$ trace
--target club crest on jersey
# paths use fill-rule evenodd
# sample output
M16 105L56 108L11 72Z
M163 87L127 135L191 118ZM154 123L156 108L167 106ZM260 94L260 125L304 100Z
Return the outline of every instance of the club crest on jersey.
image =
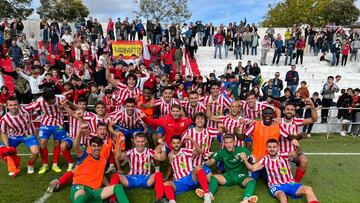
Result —
M143 166L145 168L143 169L147 169L146 170L150 168L150 164L147 162L145 162Z
M182 170L183 168L183 170L187 168L187 164L184 162L180 162L179 165Z
M180 125L182 127L184 127L185 123L183 122L181 122Z
M284 175L286 175L288 172L287 168L283 167L281 168L280 169L280 173Z

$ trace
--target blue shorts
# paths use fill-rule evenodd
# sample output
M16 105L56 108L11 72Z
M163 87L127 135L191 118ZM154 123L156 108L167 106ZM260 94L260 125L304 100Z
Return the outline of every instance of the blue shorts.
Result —
M74 142L73 138L70 137L66 135L64 136L63 136L61 140L67 143L68 145L68 149L71 149L73 145L73 140Z
M35 135L32 135L28 136L9 136L8 138L9 146L12 147L16 148L19 144L23 143L29 148L33 146L39 146L39 144L37 139Z
M223 162L222 161L218 161L217 166L217 167L221 172L225 172L225 168Z
M129 189L136 188L140 188L138 187L145 188L150 188L147 184L148 181L151 176L152 175L126 175L125 177L127 178L128 182L128 187Z
M303 184L295 183L287 183L289 184L273 185L269 188L269 191L274 198L277 191L281 191L284 192L288 197L289 195L292 199L296 199L301 197L302 196L297 196L296 193L298 190L302 185Z
M63 138L62 137L66 136L66 130L61 126L51 126L41 125L39 131L39 135L40 139L46 139L46 140L50 139L51 133L54 136L54 140L59 141Z
M244 142L253 142L253 141L252 137L246 137L244 140Z
M165 131L164 128L159 126L157 129L157 133L160 134L164 135Z
M192 179L192 172L186 176L182 178L173 181L174 185L175 183L176 189L175 194L178 195L184 193L188 191L195 190L197 187L199 182ZM207 176L210 172L211 174L211 169L206 166L202 166L205 172Z
M251 173L251 177L256 181L258 180L261 175L267 183L268 179L267 174L265 167L260 170L256 171L255 171Z
M119 131L121 131L124 135L126 137L132 137L132 138L135 136L133 135L140 132L144 132L143 131L141 128L129 129L124 128L119 125L115 125L114 128L114 130L118 132Z

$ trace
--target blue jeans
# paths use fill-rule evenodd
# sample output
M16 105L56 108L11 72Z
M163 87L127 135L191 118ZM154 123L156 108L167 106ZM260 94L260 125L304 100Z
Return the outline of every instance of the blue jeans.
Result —
M288 63L287 64L288 58L289 56L290 58L289 64L293 63L292 62L292 58L293 52L295 50L289 49L288 49L286 53L285 64L286 66Z
M52 53L52 54L56 54L57 56L58 52L58 43L53 43L55 44L51 43Z
M155 36L156 40L156 44L159 45L160 43L161 38L161 34L156 34L156 38Z
M225 51L225 58L227 58L230 45L224 45Z
M295 93L297 89L297 85L287 85L288 89L289 87L293 95L295 95Z
M208 38L208 44L209 46L213 46L214 36L213 35L209 35Z
M221 44L219 44L215 46L215 49L214 58L216 58L218 48L219 50L219 56L221 59Z
M332 56L331 65L335 65L336 63L336 52L332 52Z
M242 57L241 46L236 46L234 50L236 58L237 60L238 58L238 56L241 61Z
M252 47L251 51L251 55L257 55L257 47Z
M275 49L273 58L272 63L273 64L275 64L275 60L276 60L276 64L278 64L280 59L281 53L281 49Z
M249 55L249 51L250 41L243 41L243 56L245 53L245 48L246 50L246 54Z

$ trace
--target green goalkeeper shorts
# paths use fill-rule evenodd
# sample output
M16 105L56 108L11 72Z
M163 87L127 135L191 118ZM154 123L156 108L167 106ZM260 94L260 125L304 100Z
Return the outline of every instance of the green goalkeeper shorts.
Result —
M226 184L224 185L228 186L237 185L241 185L245 179L249 177L248 174L236 173L229 172L225 172L223 175L226 180Z
M93 190L92 188L82 185L72 185L70 192L70 198L71 202L75 202L75 196L76 192L80 190L84 190L85 192L86 203L87 202L98 203L102 203L103 201L101 197L101 194L103 190L103 188L97 189L98 190Z

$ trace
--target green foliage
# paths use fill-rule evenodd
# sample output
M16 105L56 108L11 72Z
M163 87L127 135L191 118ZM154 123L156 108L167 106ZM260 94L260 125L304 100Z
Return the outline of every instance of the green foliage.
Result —
M66 20L70 22L74 21L78 18L82 19L88 16L89 12L88 8L84 5L82 0L41 0L41 6L37 9L37 13L41 16L44 16L50 19L61 20Z
M354 3L355 3L355 0L285 0L278 3L274 6L269 5L269 9L262 23L263 26L284 27L289 27L295 24L302 24L304 23L316 26L324 26L325 24L334 22L338 25L347 25L357 20L360 14Z
M325 12L324 12L328 21L329 22L334 23L337 25L349 25L357 21L360 15L360 11L355 5L355 0L333 0L332 2L325 7Z
M133 1L139 5L139 9L133 12L139 17L143 17L147 19L155 20L157 22L172 22L179 23L183 22L187 20L191 17L191 13L188 8L188 4L187 0L135 0Z
M18 17L22 19L25 19L33 13L34 9L31 8L31 4L32 0L0 0L0 11L1 9L0 15L0 19L9 18L14 18Z

